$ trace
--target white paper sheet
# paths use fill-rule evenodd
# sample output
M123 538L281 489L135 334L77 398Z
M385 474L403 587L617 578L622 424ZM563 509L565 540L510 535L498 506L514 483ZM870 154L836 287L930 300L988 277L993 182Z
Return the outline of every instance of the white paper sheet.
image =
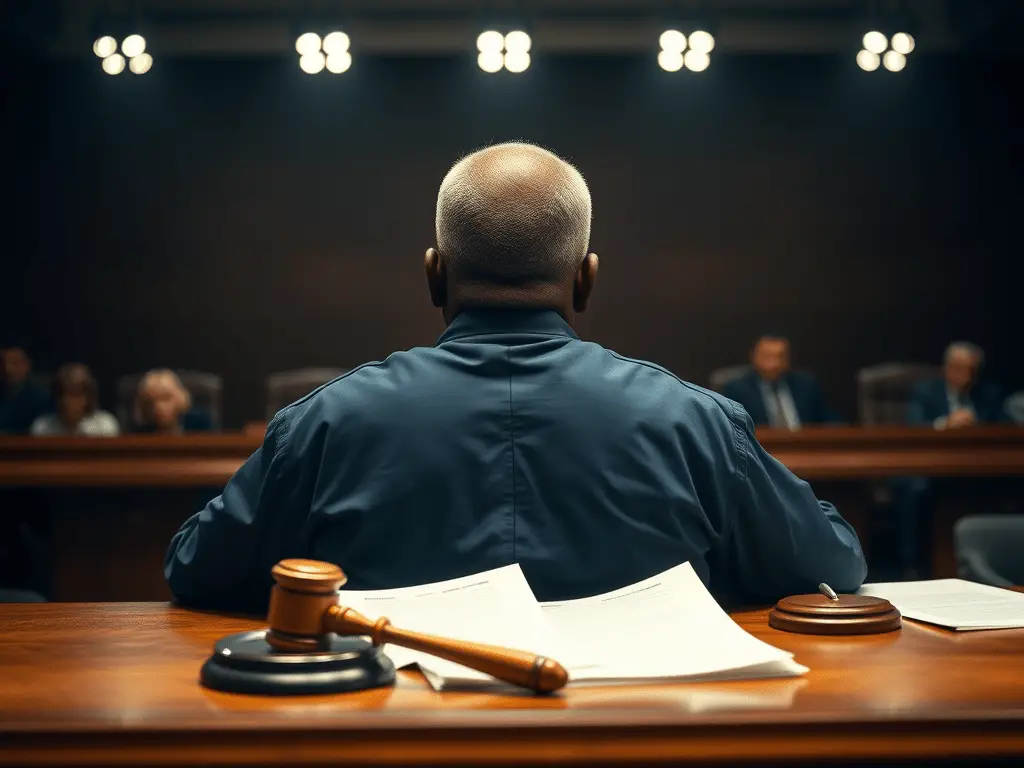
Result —
M504 646L528 651L558 659L565 655L564 648L546 620L518 564L461 578L413 587L370 591L341 591L341 603L375 619L386 615L396 627L446 637ZM424 672L442 682L451 679L490 684L494 681L490 676L433 656L395 646L385 646L385 652L398 668L419 663Z
M958 579L942 579L937 580L867 584L858 593L888 599L905 617L957 630L971 630L1017 628L1024 628L1024 594Z
M565 637L571 650L567 666L573 683L602 683L652 678L705 680L789 676L806 672L806 668L792 661L792 655L758 640L740 627L724 612L704 586L690 565L686 563L636 584L598 596L570 601L542 603L544 614L558 633Z
M572 685L605 685L652 679L696 681L798 676L808 670L791 659L793 655L757 640L732 621L711 596L687 563L638 584L591 598L542 604L536 601L518 564L450 581L402 589L373 591L342 591L341 602L373 618L388 616L396 626L422 632L527 650L554 658L567 667ZM384 650L398 668L417 664L433 687L494 687L502 685L486 675L429 655L388 645Z

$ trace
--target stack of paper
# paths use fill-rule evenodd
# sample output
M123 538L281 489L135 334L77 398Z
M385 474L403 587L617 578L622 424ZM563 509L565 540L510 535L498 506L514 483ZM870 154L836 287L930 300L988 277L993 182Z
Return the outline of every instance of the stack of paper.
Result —
M1018 628L1024 627L1024 594L959 579L942 579L925 581L881 583L864 585L858 593L888 599L904 617L958 630L972 630Z
M558 660L568 670L572 684L605 684L644 680L696 681L796 676L808 670L792 660L792 654L769 645L746 633L722 610L687 563L621 590L585 599L538 604L518 564L451 581L394 590L342 592L341 602L371 617L388 616L395 626L415 631L527 650ZM417 664L435 689L453 685L495 685L493 678L462 666L418 652L387 645L386 652L398 668Z

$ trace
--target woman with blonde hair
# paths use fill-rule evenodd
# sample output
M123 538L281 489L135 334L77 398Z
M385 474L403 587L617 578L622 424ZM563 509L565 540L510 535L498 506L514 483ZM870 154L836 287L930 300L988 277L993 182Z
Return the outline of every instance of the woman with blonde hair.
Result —
M194 430L210 430L209 418L202 418L202 414L192 410L191 396L176 373L169 369L153 369L146 373L139 382L134 411L134 418L138 431L162 434L171 434Z

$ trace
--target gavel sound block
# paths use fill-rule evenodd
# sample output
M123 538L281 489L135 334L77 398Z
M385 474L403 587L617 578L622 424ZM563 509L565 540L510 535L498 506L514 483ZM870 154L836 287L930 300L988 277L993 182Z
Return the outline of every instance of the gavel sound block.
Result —
M266 694L294 694L351 691L394 684L395 668L378 646L391 644L417 650L475 669L507 682L539 692L549 692L562 688L568 681L567 671L556 661L524 651L433 636L396 628L386 617L372 621L355 610L339 605L340 589L347 579L337 565L312 560L283 560L271 569L274 580L268 615L269 629L232 635L218 642L212 655L203 666L199 680L208 687L232 692ZM372 645L361 638L365 636L371 638Z

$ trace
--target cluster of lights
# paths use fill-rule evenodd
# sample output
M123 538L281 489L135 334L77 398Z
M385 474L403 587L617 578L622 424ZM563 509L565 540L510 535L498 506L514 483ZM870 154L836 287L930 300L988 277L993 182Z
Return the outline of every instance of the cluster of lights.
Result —
M907 55L915 49L915 40L910 34L902 32L894 34L890 40L882 33L878 31L870 31L864 35L862 40L863 48L857 55L856 60L861 69L868 71L875 71L881 65L891 72L901 71L906 65Z
M127 58L127 66L132 73L140 75L149 71L153 62L152 56L146 52L146 41L140 34L131 34L122 40L119 53L117 40L110 36L103 36L96 39L93 45L93 52L100 59L103 71L110 75L117 75L124 71Z
M676 72L685 66L689 71L700 72L706 70L710 63L710 53L716 44L714 38L709 32L702 30L695 30L688 37L679 31L672 28L663 32L659 37L660 51L658 55L658 62L662 69L669 72Z
M479 53L477 59L479 67L485 72L496 73L503 68L512 73L521 73L530 66L531 58L529 53L532 42L530 36L522 30L515 30L503 35L499 31L489 30L480 34L477 39L477 46Z
M297 38L295 47L299 57L299 67L308 74L316 74L326 69L329 73L338 74L346 72L351 66L350 37L342 31L333 31L322 38L315 32L306 32Z

